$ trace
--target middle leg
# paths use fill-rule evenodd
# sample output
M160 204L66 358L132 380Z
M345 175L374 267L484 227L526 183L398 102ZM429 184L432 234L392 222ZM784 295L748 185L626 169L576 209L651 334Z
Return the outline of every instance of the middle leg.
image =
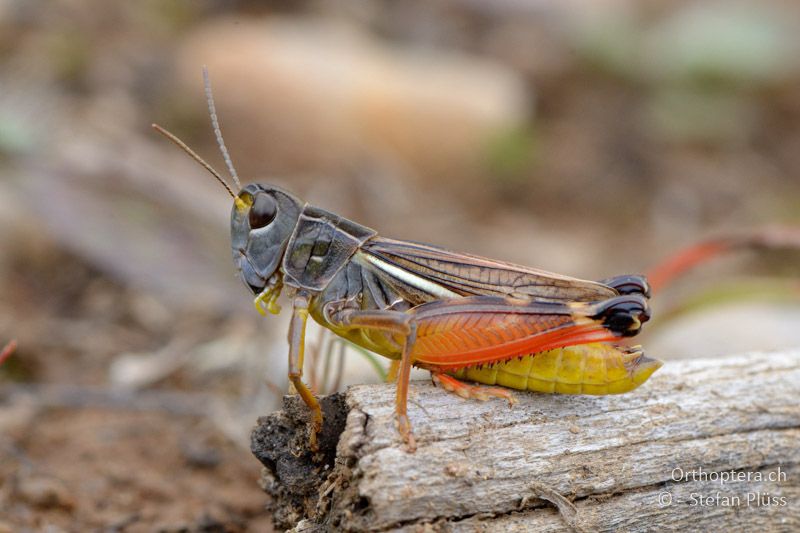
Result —
M395 407L396 424L398 431L407 445L410 452L416 450L416 445L407 411L407 405L410 373L413 362L412 352L416 339L417 325L414 317L406 312L386 310L366 311L354 309L342 309L331 316L333 322L339 327L346 329L357 329L378 330L403 337L401 359L396 367L397 379Z

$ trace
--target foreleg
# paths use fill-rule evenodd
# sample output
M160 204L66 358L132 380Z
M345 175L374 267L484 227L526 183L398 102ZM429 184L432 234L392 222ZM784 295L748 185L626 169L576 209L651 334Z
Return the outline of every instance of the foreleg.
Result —
M293 312L289 332L289 362L288 378L312 413L312 426L309 441L310 448L315 451L318 449L317 436L322 427L323 419L320 404L302 380L305 343L305 333L308 314L308 297L300 292L295 297L293 303Z

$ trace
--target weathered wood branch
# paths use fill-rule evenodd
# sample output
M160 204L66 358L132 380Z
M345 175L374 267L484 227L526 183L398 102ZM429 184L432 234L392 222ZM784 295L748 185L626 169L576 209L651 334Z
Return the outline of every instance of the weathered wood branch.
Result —
M335 423L327 427L322 452L313 458L306 448L305 411L295 397L286 398L286 410L261 419L253 434L253 451L265 465L265 488L272 495L279 527L298 525L298 531L332 527L359 531L414 530L425 523L446 531L510 530L515 531L645 531L668 528L691 530L800 530L800 351L784 353L757 353L721 359L669 362L642 388L626 395L602 397L517 394L520 401L512 410L502 401L466 401L423 382L412 383L410 414L419 446L415 454L406 453L393 426L393 385L358 386L327 400L328 418Z

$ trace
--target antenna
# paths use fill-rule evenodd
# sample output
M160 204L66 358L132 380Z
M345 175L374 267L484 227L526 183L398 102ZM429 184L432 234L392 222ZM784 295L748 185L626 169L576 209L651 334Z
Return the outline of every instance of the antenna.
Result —
M210 80L207 67L203 66L202 73L203 71L204 84L208 107L215 135L227 167L230 174L236 186L241 190L241 184L223 139L217 115L212 92Z
M150 125L158 132L164 136L180 148L213 175L225 188L234 199L239 199L228 184L217 171L190 148L186 144L173 134L169 132L157 124Z

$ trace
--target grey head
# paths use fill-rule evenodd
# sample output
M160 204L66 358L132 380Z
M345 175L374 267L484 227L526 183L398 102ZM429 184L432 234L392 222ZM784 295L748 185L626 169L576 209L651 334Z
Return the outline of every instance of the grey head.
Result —
M245 284L256 294L260 294L267 286L276 287L282 282L280 267L285 250L294 230L304 204L294 196L276 187L254 184L242 186L225 145L219 125L207 69L203 66L203 75L209 113L217 142L233 182L239 193L235 195L234 190L219 173L176 136L154 123L153 128L179 147L211 173L233 198L234 202L231 217L231 231L233 259Z
M281 280L272 278L281 276L280 266L288 243L293 233L304 204L293 195L276 187L252 183L245 186L236 197L231 214L231 243L233 260L239 271L243 281L254 294L259 294L269 285Z

